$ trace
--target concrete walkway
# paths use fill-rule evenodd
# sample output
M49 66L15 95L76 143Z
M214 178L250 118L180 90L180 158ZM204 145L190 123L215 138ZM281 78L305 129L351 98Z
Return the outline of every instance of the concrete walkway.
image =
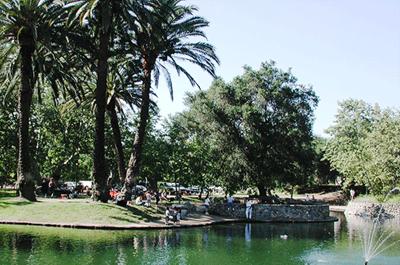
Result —
M61 223L38 222L16 221L10 221L0 220L0 224L23 225L45 226L52 227L72 228L87 229L117 230L138 229L160 229L183 228L205 226L216 224L228 223L237 222L243 221L239 219L228 218L212 215L192 214L188 216L178 224L174 224L171 222L167 226L164 222L164 220L160 220L149 222L142 222L133 224L123 225L92 224L86 223L79 224Z
M339 212L344 213L346 209L347 206L337 205L330 205L329 208L330 211L335 212Z

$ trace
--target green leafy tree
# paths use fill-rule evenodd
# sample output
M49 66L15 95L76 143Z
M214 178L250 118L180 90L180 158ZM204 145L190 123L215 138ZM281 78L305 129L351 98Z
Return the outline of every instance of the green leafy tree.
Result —
M368 175L366 183L369 183L369 188L373 194L384 195L394 188L399 186L400 180L400 138L398 137L400 132L400 113L396 111L384 110L380 115L379 122L375 123L371 131L364 140L364 146L366 147L365 154L367 158L367 162L365 164L365 169Z
M379 106L372 106L363 101L350 99L340 103L338 112L335 123L328 131L331 136L326 148L325 157L330 162L332 166L344 176L343 187L348 187L355 184L364 185L375 195L382 195L398 185L399 179L399 169L397 161L400 159L399 152L400 148L397 135L399 128L399 121L400 117L398 111L386 110L381 110Z
M143 150L143 156L142 167L140 177L143 180L148 180L151 190L158 190L157 182L165 180L168 176L169 172L169 162L171 155L171 147L168 143L166 139L165 135L163 131L155 127L155 117L150 122L149 127L147 131L146 140Z
M4 95L0 95L0 175L1 181L0 185L6 183L14 183L16 178L15 174L15 170L17 167L17 126L18 114L16 111L17 107L17 103L15 99L11 98L5 99Z
M325 155L326 151L325 151L328 141L328 139L321 137L316 136L313 142L313 146L315 153L314 165L315 169L313 180L309 180L313 183L310 184L323 184L334 183L338 176L338 172L333 169L329 161L325 159Z
M346 101L339 103L339 109L336 118L335 125L329 128L327 131L332 137L328 142L325 155L326 159L328 159L334 168L338 170L345 178L343 184L345 188L353 183L362 184L364 183L366 174L364 165L367 161L363 140L372 129L372 124L376 122L377 114L380 110L374 108L363 101L353 100L346 100Z
M305 183L307 178L311 174L313 157L312 142L313 138L311 130L313 119L313 111L317 103L317 98L311 88L298 84L296 78L289 72L285 72L276 68L273 62L262 64L261 69L257 71L246 66L244 75L235 78L231 83L226 83L221 80L215 81L209 90L192 95L189 99L190 114L203 135L207 135L207 141L212 143L212 147L220 156L219 162L225 184L231 191L243 185L253 185L258 188L260 195L266 195L267 190L286 184L294 185Z
M90 133L94 128L94 121L90 108L83 106L81 108L65 111L62 104L54 104L51 100L50 95L45 95L42 104L37 104L33 112L32 119L32 131L36 140L32 148L35 154L35 160L38 165L38 170L43 177L53 177L57 179L77 181L90 178L90 166L92 162L92 138Z
M202 190L212 185L218 185L220 184L218 176L220 172L220 166L216 159L219 154L214 153L207 138L192 124L193 120L189 117L188 113L184 112L176 115L168 120L163 126L165 131L166 138L165 138L169 151L170 156L168 160L168 168L169 170L166 175L169 181L178 182L188 185L198 186Z

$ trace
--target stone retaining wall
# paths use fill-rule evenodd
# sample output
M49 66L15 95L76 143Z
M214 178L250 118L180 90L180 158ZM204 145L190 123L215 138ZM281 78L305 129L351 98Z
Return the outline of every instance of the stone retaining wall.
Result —
M312 222L333 221L337 219L329 216L329 206L324 204L316 205L281 205L259 204L255 204L252 208L252 220L258 221L277 222ZM240 219L245 219L245 205L241 204L234 204L233 209L228 209L227 204L212 204L210 207L210 213L223 216Z
M378 214L380 210L382 204L377 203L365 202L349 202L345 212L346 214L359 216L364 217L376 217ZM388 218L392 218L398 216L400 216L400 203L384 203L383 205L382 212L382 216Z

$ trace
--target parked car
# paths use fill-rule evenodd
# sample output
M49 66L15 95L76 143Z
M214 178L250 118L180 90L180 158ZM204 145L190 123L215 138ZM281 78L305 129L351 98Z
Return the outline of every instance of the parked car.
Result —
M164 190L170 193L171 194L175 194L175 193L177 190L182 193L190 194L190 189L183 186L178 183L174 183L166 182L165 183L161 183L159 184L159 188Z
M76 183L71 181L66 181L68 182L64 182L63 187L71 191L75 190L76 186Z
M93 182L89 180L81 180L78 182L84 189L86 188L91 189L93 185Z
M141 185L137 185L133 188L132 192L133 194L140 195L146 192L147 190L147 188L145 186Z

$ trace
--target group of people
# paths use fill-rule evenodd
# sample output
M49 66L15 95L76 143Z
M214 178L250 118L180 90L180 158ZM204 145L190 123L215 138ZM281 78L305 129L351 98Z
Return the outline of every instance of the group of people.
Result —
M56 188L56 182L54 178L44 178L42 179L41 188L41 192L44 197L54 197L54 192Z
M250 199L245 199L245 213L246 219L252 219L253 205L256 202ZM227 199L226 197L228 211L233 211L234 209L233 204L234 206L234 197L230 194L228 194Z
M171 220L173 223L174 224L178 223L179 225L181 218L181 209L177 207L166 207L165 216L165 224L168 225Z
M135 204L138 205L145 205L143 206L149 207L151 206L151 202L153 197L154 196L156 200L156 204L157 206L160 200L160 196L158 192L153 193L153 192L148 191L143 194L137 196L135 200Z

